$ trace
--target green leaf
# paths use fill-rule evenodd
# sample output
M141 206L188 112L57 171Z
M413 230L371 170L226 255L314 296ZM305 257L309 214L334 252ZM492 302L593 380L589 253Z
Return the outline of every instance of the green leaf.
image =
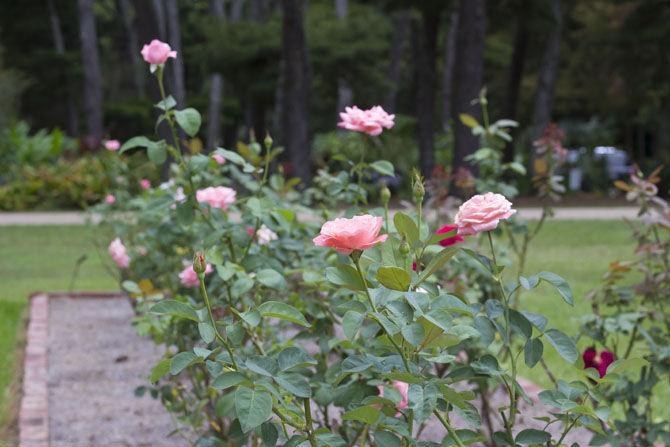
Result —
M237 165L243 166L246 165L246 160L240 155L236 152L228 150L221 148L217 148L214 153L224 156L225 159Z
M279 437L279 433L277 427L271 422L269 421L264 423L260 427L260 435L262 442L261 447L275 447L277 443Z
M190 351L186 351L177 353L171 360L170 367L170 372L173 376L179 374L182 370L191 365L202 361L203 360L194 353Z
M375 423L379 418L381 414L380 410L371 405L367 405L365 406L361 406L346 412L342 416L342 420L353 420L362 422L366 424L371 425Z
M212 382L211 387L218 390L223 390L240 384L247 381L247 377L243 374L239 372L233 371L225 372L216 377L214 381Z
M400 447L401 443L400 439L394 434L390 432L377 430L374 434L374 440L376 445L380 447Z
M214 341L215 337L215 331L211 324L203 322L198 323L198 329L200 336L204 342L208 344Z
M258 271L256 276L256 280L265 286L271 288L275 289L280 290L286 287L286 282L284 278L280 273L275 270L271 269L263 269Z
M121 285L123 289L130 293L131 293L138 295L142 295L143 293L138 284L133 281L128 280L124 280Z
M155 144L154 142L143 136L136 136L126 141L120 148L118 153L120 154L130 149L138 147L144 147L146 148Z
M176 120L179 125L184 131L187 134L192 137L197 134L201 124L201 118L200 113L196 110L192 108L186 108L186 109L174 111L174 115Z
M310 325L302 314L294 307L285 303L274 301L267 301L260 305L258 309L263 317L270 317L282 319L292 322L305 327L310 327Z
M442 250L433 256L431 260L426 267L422 272L415 286L420 284L431 275L434 273L456 254L457 250L458 249L451 247Z
M403 336L408 342L414 346L419 346L423 340L425 336L425 332L423 326L416 322L407 325L402 327L401 332Z
M147 155L150 161L156 165L162 165L167 158L167 149L164 142L163 141L151 145L147 147Z
M551 435L545 431L534 429L525 429L518 433L514 441L519 444L545 444L551 439Z
M272 377L276 375L278 371L278 364L276 360L270 357L254 356L248 359L247 359L245 363L247 368L255 373L269 377Z
M164 376L170 371L171 359L167 358L168 359L163 359L156 364L152 369L149 378L150 382L154 383Z
M342 322L343 330L345 335L348 339L353 340L358 332L362 324L364 317L361 313L356 312L350 310L345 313L343 317Z
M284 389L297 397L308 398L312 396L311 388L306 378L299 374L293 373L282 372L273 379Z
M289 370L295 368L301 368L317 364L317 361L301 348L297 347L288 347L281 351L278 356L278 364L281 371Z
M419 230L415 222L407 214L400 212L396 212L393 219L395 227L398 232L411 246L415 244L419 239Z
M462 114L459 114L459 118L462 123L468 127L473 128L478 127L479 125L478 121L472 116L468 114L464 113L460 113Z
M171 109L176 106L176 102L172 95L170 95L164 100L162 100L155 104L153 106L161 110L166 111Z
M253 389L245 387L239 387L235 393L234 402L235 400L235 409L242 431L246 433L260 425L270 418L272 413L272 397L270 393L266 391L258 389Z
M378 160L373 162L369 165L371 169L385 176L389 176L391 177L395 176L394 166L391 162L384 160Z
M409 287L411 279L410 275L405 270L398 267L382 267L378 269L376 278L383 286L389 289L401 291L407 291Z
M528 340L532 335L532 327L531 323L527 320L525 316L519 312L511 308L509 311L510 322L511 326L521 334Z
M549 329L544 334L552 345L564 359L573 364L577 360L578 354L576 346L573 340L568 336L562 332L555 329Z
M543 353L543 345L542 341L538 338L531 338L527 340L524 346L524 357L525 363L529 368L533 368L542 357Z
M195 310L187 304L173 300L164 300L159 302L150 308L151 313L163 315L170 315L189 319L198 322L199 320Z
M334 267L328 267L326 270L326 278L332 283L339 286L345 287L351 290L358 291L365 291L366 286L360 277L356 269L346 264L339 264Z
M568 283L561 277L551 272L544 271L537 274L538 277L543 280L553 285L566 303L574 306L574 301L572 292L570 287Z

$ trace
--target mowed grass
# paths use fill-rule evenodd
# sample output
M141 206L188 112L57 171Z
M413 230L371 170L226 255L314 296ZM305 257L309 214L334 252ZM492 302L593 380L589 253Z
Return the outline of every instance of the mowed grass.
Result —
M2 427L6 427L17 404L15 394L10 386L19 368L17 361L20 351L17 344L22 338L29 294L38 291L68 291L77 260L84 254L88 257L82 264L74 285L74 290L100 291L117 289L116 281L105 269L94 244L96 240L105 248L109 238L100 234L99 230L85 226L2 226L0 230L0 360L0 433L0 445L3 445L2 434ZM103 257L107 253L103 250Z

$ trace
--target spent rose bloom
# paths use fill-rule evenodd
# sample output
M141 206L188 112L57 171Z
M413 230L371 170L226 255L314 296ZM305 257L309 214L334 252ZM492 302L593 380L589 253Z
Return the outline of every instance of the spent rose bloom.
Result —
M401 397L401 402L396 405L396 409L400 410L404 409L408 407L408 394L409 384L404 382L398 381L393 381L392 386L400 393ZM381 385L378 386L379 396L384 398L384 387ZM401 413L399 412L395 415L397 416Z
M119 140L105 140L104 145L105 149L109 151L116 151L120 148L121 144L120 144Z
M146 179L143 179L139 181L139 183L140 187L145 190L149 189L151 187L151 183L150 180Z
M116 197L112 194L108 194L105 198L105 203L109 205L111 205L115 203L116 201Z
M383 242L387 239L388 235L379 235L383 222L383 218L369 215L360 215L349 219L345 218L338 218L324 223L318 236L313 239L313 243L317 246L330 247L345 255L351 254L355 250L364 250L372 247L378 243Z
M130 262L130 258L127 253L125 247L120 239L116 237L110 244L108 248L108 252L113 261L117 264L117 266L124 269L128 267Z
M182 285L186 287L196 287L199 285L199 281L198 276L193 267L192 263L190 263L180 272L179 277ZM213 270L212 266L207 262L204 273L206 275L212 272Z
M439 242L440 245L444 247L452 246L453 245L465 241L462 237L457 234L456 235L446 238ZM437 230L436 234L441 234L448 233L455 230L459 230L457 225L446 225L438 230Z
M613 353L608 351L603 351L598 354L595 348L592 347L585 350L583 354L584 368L595 368L598 372L601 379L606 375L607 369L614 361L615 357Z
M259 245L265 245L270 243L270 242L278 239L278 235L264 224L263 224L256 233L257 240Z
M220 154L213 154L212 157L216 162L217 164L221 165L225 164L226 160L224 156Z
M218 187L210 187L196 191L196 198L199 203L207 203L213 208L227 209L236 199L236 190L227 187L222 186Z
M374 136L380 135L384 128L389 129L393 127L395 115L389 114L380 106L375 106L367 110L363 110L355 106L345 108L345 112L340 112L340 117L342 121L338 123L338 127L353 131L365 133Z
M507 200L503 195L489 192L482 195L476 195L471 198L460 206L459 210L454 219L455 224L459 226L458 235L461 236L473 235L481 232L495 230L500 220L507 219L517 211L512 208L512 203Z
M154 38L149 44L145 44L142 49L141 52L143 59L148 63L154 65L162 65L170 58L177 58L177 52L172 50L168 44Z

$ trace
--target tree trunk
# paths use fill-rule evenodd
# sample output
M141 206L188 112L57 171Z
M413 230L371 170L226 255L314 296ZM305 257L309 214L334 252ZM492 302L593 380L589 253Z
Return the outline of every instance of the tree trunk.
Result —
M517 120L517 110L521 84L525 62L527 45L529 34L527 22L528 18L527 10L530 6L528 0L524 0L521 4L517 16L517 21L511 62L507 86L507 90L504 107L504 113L503 118ZM515 158L514 146L511 142L505 145L504 154L504 161L510 162Z
M385 102L385 108L389 113L393 113L396 109L397 95L400 82L402 58L406 48L408 34L410 27L410 15L408 11L404 10L398 13L394 20L394 32L390 50L388 78L389 83L388 92Z
M95 17L93 11L93 0L78 0L81 49L84 77L84 108L88 138L87 145L92 148L98 148L103 135L103 118L102 103L103 99L102 84L102 76L97 45L97 35Z
M183 55L181 42L181 38L178 7L177 0L166 0L165 5L165 9L166 13L169 43L172 49L177 52L178 57L171 60L170 64L172 67L173 95L177 103L177 106L181 108L185 106L185 91Z
M208 113L207 142L207 149L212 150L221 144L221 108L224 85L223 78L220 73L212 73L210 80L210 89ZM211 0L210 6L213 15L222 21L225 20L225 9L224 0Z
M562 9L560 0L551 0L551 12L553 23L545 46L543 59L538 79L538 83L534 107L533 134L534 139L539 138L544 130L551 120L554 95L554 90L557 76L560 53L560 46L563 23Z
M311 180L311 162L308 129L308 104L309 78L306 42L303 21L303 0L282 0L283 12L283 56L284 106L283 115L284 141L295 174L307 183Z
M230 19L232 22L236 22L241 20L243 12L244 0L233 0L232 3L231 10Z
M339 113L343 111L346 106L350 106L353 101L353 91L346 81L343 79L338 79L338 95L336 117L339 118ZM348 0L335 0L335 5L336 15L339 20L345 20L348 14Z
M56 53L62 56L65 54L65 48L64 39L60 22L60 18L52 0L47 0L48 6L53 40ZM78 135L78 130L79 130L77 110L74 100L77 94L73 91L72 84L68 78L66 92L67 97L65 98L67 118L67 127L69 135L74 136Z
M443 70L442 77L442 127L444 132L449 132L451 125L451 117L454 70L456 58L456 42L458 31L458 11L451 12L449 28L445 44L445 49Z
M482 87L483 71L483 55L486 23L485 6L485 0L460 0L458 10L459 30L456 42L456 63L453 88L454 98L452 113L454 124L454 134L455 146L452 170L465 165L464 158L474 152L479 146L478 138L472 135L470 128L461 123L458 114L467 113L477 118L481 116L479 104L471 104L472 100L478 97Z
M424 8L421 12L421 18L415 22L414 40L415 52L415 67L417 134L420 156L419 164L422 175L428 178L432 175L434 164L434 142L436 83L437 40L440 21L440 9Z
M119 0L119 10L121 15L127 38L127 43L128 55L133 67L133 80L136 92L139 97L145 97L145 67L140 57L140 52L141 48L139 44L137 33L133 23L134 10L130 0Z
M157 28L158 34L158 38L163 41L167 41L167 30L166 15L165 6L162 0L152 0L155 19L155 23Z

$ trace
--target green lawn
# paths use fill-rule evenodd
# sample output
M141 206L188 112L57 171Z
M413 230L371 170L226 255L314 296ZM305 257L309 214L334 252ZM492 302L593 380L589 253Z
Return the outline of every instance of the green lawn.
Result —
M100 238L95 229L79 226L43 226L39 227L0 227L0 285L0 357L9 361L0 362L0 427L7 418L9 406L6 391L15 371L15 347L28 295L32 292L67 290L76 261L83 254L89 255L82 267L75 285L75 290L116 290L116 281L105 270L92 241L98 238L105 246L109 238ZM611 260L630 258L634 245L624 222L596 221L561 221L547 223L531 248L527 270L528 275L545 269L565 277L572 286L576 303L574 308L564 304L551 288L544 286L537 291L523 295L524 307L548 315L551 325L571 335L578 333L580 316L590 311L590 305L583 298L586 292L597 285ZM556 376L570 379L574 368L559 359L553 348L547 346L545 352ZM538 365L532 370L522 369L521 374L542 385L548 386L549 382Z
M36 291L63 291L68 289L77 259L84 254L88 257L83 263L74 286L74 290L114 290L117 282L104 268L93 242L99 236L97 230L83 226L36 226L24 227L0 227L0 359L0 410L0 428L7 424L11 403L8 386L13 379L17 367L16 363L15 348L18 336L22 336L23 324L22 316L26 313L27 296ZM102 238L101 243L106 245L108 238Z

